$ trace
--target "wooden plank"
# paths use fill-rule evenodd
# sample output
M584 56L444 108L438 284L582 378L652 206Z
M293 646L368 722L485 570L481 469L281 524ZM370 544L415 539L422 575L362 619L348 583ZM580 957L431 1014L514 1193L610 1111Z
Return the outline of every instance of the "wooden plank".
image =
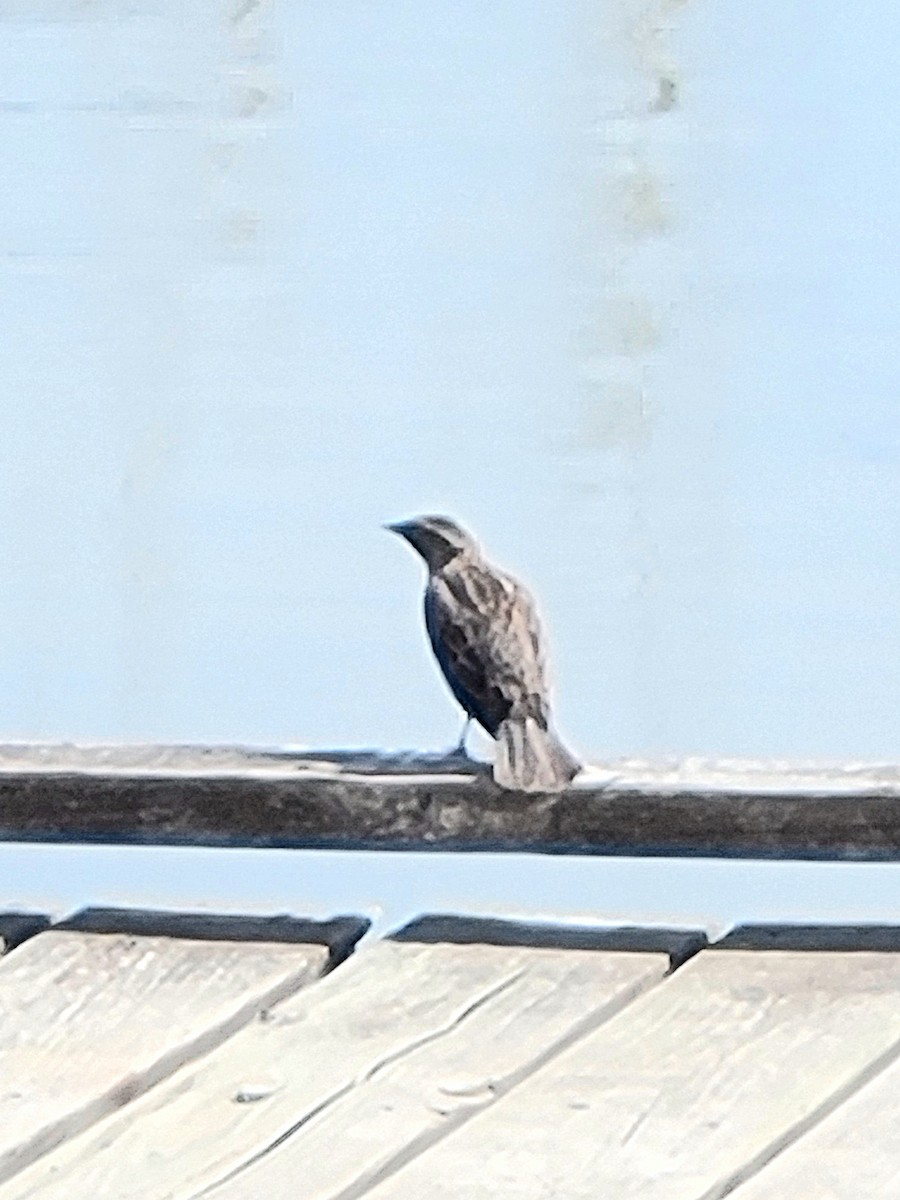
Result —
M261 916L207 912L178 912L167 910L131 909L111 907L91 907L80 911L70 919L54 924L55 931L70 930L85 933L111 933L199 940L280 943L319 945L327 947L329 967L334 967L348 956L371 924L366 917L344 915L325 920L311 920L284 914Z
M563 1052L488 1111L366 1192L367 1200L398 1200L421 1196L459 1200L543 1200L550 1196L578 1200L614 1197L618 1200L717 1200L849 1090L867 1070L900 1052L899 954L721 950L707 950L614 1019Z
M252 1024L204 1059L185 1068L122 1111L33 1165L1 1190L2 1200L111 1197L144 1200L149 1196L193 1197L222 1180L214 1195L276 1196L285 1185L291 1197L337 1194L486 1107L568 1041L605 1020L662 977L669 965L668 953L656 953L386 940L364 949L314 988L277 1006L266 1021Z
M894 766L782 764L689 761L657 764L629 760L586 771L567 792L557 796L528 796L502 791L493 784L487 766L457 757L340 752L306 753L250 750L238 747L128 747L0 746L0 840L147 842L168 844L508 851L900 861L900 768Z
M539 948L603 950L667 955L672 970L706 947L708 942L705 932L695 929L658 926L584 926L546 922L530 922L488 917L459 916L454 914L432 913L418 916L390 936L393 941L423 944L482 944ZM895 933L896 948L900 949L900 928Z
M863 1085L842 1100L832 1112L776 1157L733 1193L734 1200L857 1200L896 1200L900 1193L900 1145L897 1134L900 1123L900 1063L896 1061L869 1081L865 1077L858 1082Z
M84 932L76 921L34 936L0 960L0 1180L7 1179L51 1148L133 1098L189 1060L219 1044L266 1007L316 979L329 964L330 953L315 923L307 922L308 943L285 944L159 936L129 932Z
M0 955L6 953L24 941L47 928L50 923L48 918L40 914L17 912L0 913Z

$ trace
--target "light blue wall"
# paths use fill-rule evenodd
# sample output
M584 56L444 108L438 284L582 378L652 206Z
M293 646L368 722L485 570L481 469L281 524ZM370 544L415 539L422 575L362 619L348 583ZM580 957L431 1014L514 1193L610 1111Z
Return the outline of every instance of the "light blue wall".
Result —
M456 738L457 716L430 663L419 622L419 567L379 524L422 510L445 510L471 523L497 559L535 586L551 631L562 728L587 755L694 753L897 757L900 660L899 226L900 10L892 1L679 0L327 0L6 0L0 9L0 285L2 434L0 441L0 737L249 741L440 747Z

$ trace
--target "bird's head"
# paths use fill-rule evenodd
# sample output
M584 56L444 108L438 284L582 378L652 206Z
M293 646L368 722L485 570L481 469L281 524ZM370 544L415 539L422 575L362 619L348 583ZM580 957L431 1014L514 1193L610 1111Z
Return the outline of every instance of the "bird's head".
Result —
M478 553L478 547L474 538L457 524L445 516L419 516L406 521L386 525L385 528L405 538L424 559L430 570L438 570L460 553Z

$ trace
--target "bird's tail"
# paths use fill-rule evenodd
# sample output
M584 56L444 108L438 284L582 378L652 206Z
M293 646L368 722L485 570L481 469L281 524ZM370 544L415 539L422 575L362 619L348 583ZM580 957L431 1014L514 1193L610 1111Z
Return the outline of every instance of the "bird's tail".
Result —
M509 718L501 723L496 734L497 750L493 771L494 781L503 788L528 792L554 792L563 790L581 768L581 764L562 744L552 729L543 728L534 717Z

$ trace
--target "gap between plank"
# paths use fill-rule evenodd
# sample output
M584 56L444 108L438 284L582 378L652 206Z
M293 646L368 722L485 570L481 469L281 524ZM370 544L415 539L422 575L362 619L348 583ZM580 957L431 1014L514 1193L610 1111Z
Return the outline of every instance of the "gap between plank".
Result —
M413 1053L425 1045L440 1039L453 1031L479 1009L515 984L525 972L524 968L504 978L478 996L442 1026L422 1035L380 1059L345 1085L332 1093L261 1149L231 1169L228 1173L189 1196L187 1200L198 1200L246 1171L286 1142L303 1128L355 1089L366 1084L377 1074L390 1065Z
M228 1017L160 1056L140 1074L130 1074L94 1100L61 1117L9 1151L0 1162L0 1184L6 1182L50 1152L79 1134L84 1132L103 1118L120 1109L166 1079L183 1066L206 1055L248 1024L260 1010L275 1005L293 994L309 980L310 969L307 963L280 981L262 995L254 998Z
M795 1144L900 1058L900 1039L869 1063L845 1084L829 1096L808 1115L795 1123L742 1166L704 1192L697 1200L720 1200L738 1191L741 1186L757 1175L772 1161Z
M640 995L668 979L683 964L670 958L670 966L661 979L647 987L638 980L607 1003L574 1024L568 1032L547 1047L542 1053L502 1079L491 1079L489 1098L444 1114L445 1120L441 1126L424 1132L415 1137L386 1162L362 1175L329 1198L329 1200L357 1200L499 1099L503 1097L558 1055L591 1033L598 1027L615 1016ZM357 1087L367 1083L390 1064L451 1033L477 1010L513 985L525 972L519 971L503 980L474 1001L442 1028L425 1035L386 1057L334 1094L268 1145L217 1181L190 1196L187 1200L199 1200L239 1175L290 1139L294 1134Z

